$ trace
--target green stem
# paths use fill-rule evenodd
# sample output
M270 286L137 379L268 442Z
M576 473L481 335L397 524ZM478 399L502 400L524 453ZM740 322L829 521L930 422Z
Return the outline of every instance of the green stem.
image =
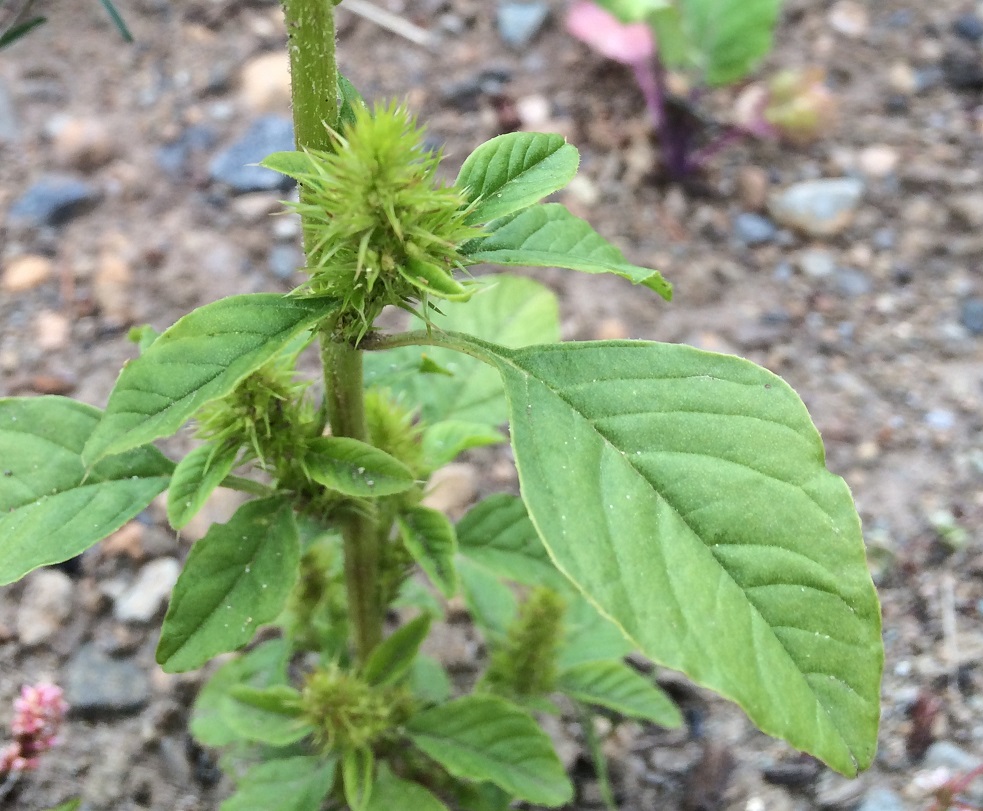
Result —
M380 351L407 346L436 346L454 350L471 356L492 366L497 366L494 358L508 353L504 347L494 345L469 335L449 331L433 330L418 330L394 334L372 333L361 341L360 348L366 351Z
M338 120L337 67L335 53L335 37L334 4L329 0L281 0L289 41L294 130L296 147L328 151L333 147L328 130L337 128Z

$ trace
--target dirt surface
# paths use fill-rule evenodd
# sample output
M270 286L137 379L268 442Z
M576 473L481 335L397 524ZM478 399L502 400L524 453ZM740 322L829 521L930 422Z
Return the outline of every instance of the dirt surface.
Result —
M826 442L830 468L846 478L856 496L883 605L887 657L880 750L873 768L854 783L844 780L751 729L736 708L677 683L691 722L688 730L669 733L628 725L608 738L621 808L634 810L928 809L931 782L983 759L983 99L983 55L968 1L788 2L776 50L764 68L822 66L839 105L838 127L809 149L751 142L722 153L690 188L667 185L658 176L658 148L628 72L590 52L564 34L560 0L529 45L512 50L502 41L492 0L389 0L384 6L431 33L433 48L416 45L342 8L339 12L342 69L368 98L404 97L447 152L449 176L479 142L514 126L563 132L582 152L582 176L562 199L639 263L660 267L677 288L670 306L617 280L548 271L534 274L559 294L567 339L629 337L678 342L744 355L780 374L800 392ZM297 223L271 216L281 191L237 192L209 177L210 161L264 115L288 116L279 8L270 2L136 0L121 7L138 43L123 45L96 0L49 5L49 23L0 55L0 395L62 393L102 406L121 364L135 353L126 328L147 322L162 330L192 307L233 293L291 289ZM213 755L191 745L184 725L200 676L164 676L152 663L167 579L193 539L173 537L157 504L110 541L86 553L75 570L40 573L0 591L0 723L20 684L46 678L72 685L77 706L58 750L0 794L0 807L34 810L81 793L85 809L216 809L227 786L217 778ZM812 237L769 219L764 198L804 180L839 177L862 180L863 198L835 235ZM52 173L88 184L92 199L54 226L12 217L22 195ZM457 470L464 491L515 484L500 455L486 455ZM475 639L459 628L438 641L446 658L474 659ZM601 808L589 770L578 767L581 808ZM750 246L739 215L756 213L773 228ZM557 730L570 761L580 761L574 725ZM129 614L120 605L141 595L150 603ZM725 109L729 95L715 93L709 107Z

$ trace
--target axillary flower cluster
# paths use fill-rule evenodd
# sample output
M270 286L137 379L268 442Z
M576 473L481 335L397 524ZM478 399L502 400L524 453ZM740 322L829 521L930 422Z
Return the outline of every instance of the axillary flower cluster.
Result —
M39 756L53 747L58 741L57 734L68 708L61 689L53 684L40 683L33 686L24 686L14 704L15 715L11 727L14 740L0 751L0 781L10 773L31 770L37 767Z
M470 209L459 190L441 185L435 176L441 156L426 149L423 131L403 107L391 105L370 109L358 106L341 132L331 133L336 148L329 152L308 150L297 154L291 166L271 166L297 179L301 199L291 207L303 216L309 280L295 293L336 297L343 302L336 337L358 343L386 305L396 305L426 317L432 298L463 300L470 296L469 286L454 278L454 270L462 270L466 263L458 248L484 232L466 223Z

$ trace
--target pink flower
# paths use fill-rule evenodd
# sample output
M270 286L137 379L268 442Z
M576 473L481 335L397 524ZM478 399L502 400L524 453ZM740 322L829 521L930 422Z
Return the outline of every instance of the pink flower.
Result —
M23 687L20 695L14 702L15 715L11 725L14 742L0 750L0 777L12 771L30 770L36 768L39 755L53 747L58 742L57 733L69 706L63 697L63 691L57 686L46 682L32 686L28 685Z

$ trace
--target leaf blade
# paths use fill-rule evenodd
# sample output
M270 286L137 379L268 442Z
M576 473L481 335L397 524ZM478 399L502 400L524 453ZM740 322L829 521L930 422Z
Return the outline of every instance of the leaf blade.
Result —
M583 703L605 707L630 717L646 720L666 728L677 728L683 724L681 712L662 690L649 679L644 677L622 662L609 660L583 663L560 673L557 685L558 690Z
M411 471L391 455L371 445L351 437L319 437L308 443L304 464L311 477L320 484L349 496L358 497L385 496L404 492L414 486L415 480Z
M336 768L336 761L313 756L297 756L267 761L253 767L239 780L237 792L221 804L220 811L268 811L275 808L279 811L317 811L332 785Z
M454 560L457 549L457 540L453 526L444 514L439 511L424 507L416 507L397 517L397 521L404 544L417 563L436 587L447 600L457 592L458 580Z

